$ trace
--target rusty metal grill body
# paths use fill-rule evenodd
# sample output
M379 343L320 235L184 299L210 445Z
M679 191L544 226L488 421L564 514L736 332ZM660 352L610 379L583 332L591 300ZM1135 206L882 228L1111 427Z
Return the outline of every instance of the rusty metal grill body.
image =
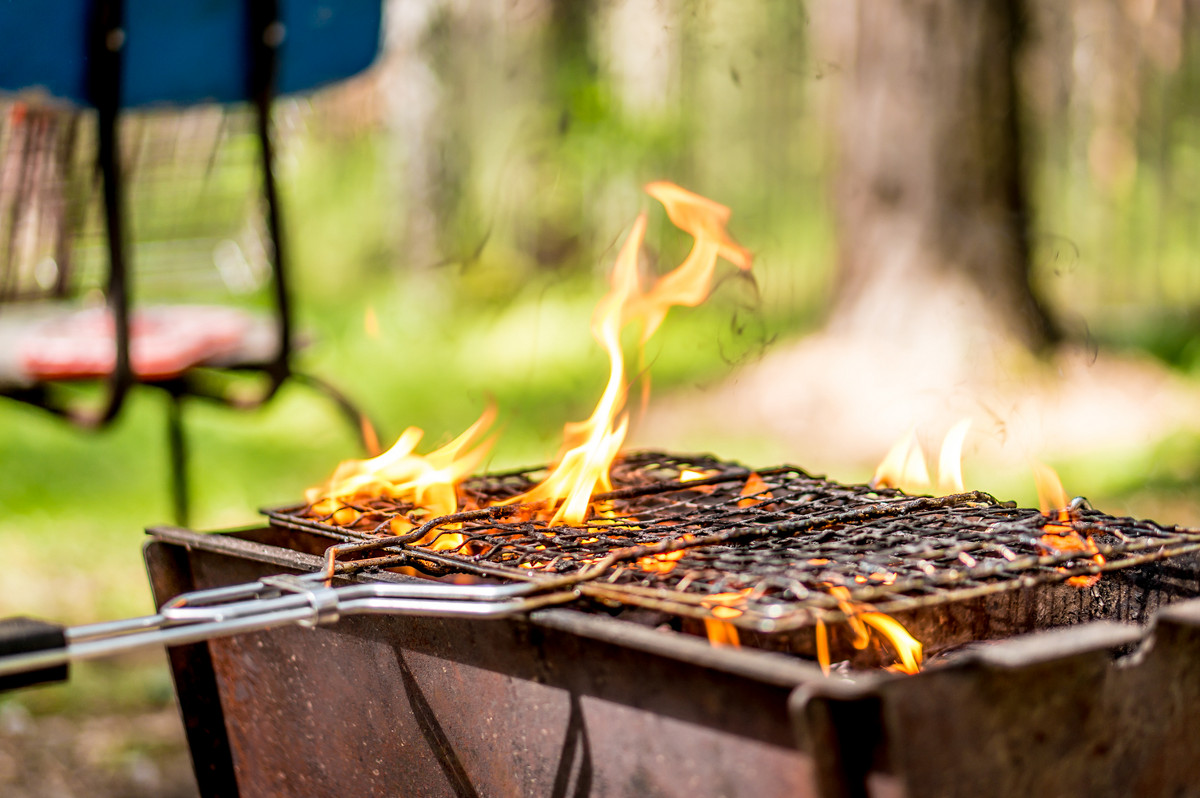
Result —
M435 520L390 500L373 501L347 526L300 506L272 512L270 527L204 535L180 529L154 529L145 554L159 604L187 591L250 582L280 571L313 574L339 553L334 583L483 577L571 584L581 600L510 619L350 616L316 629L283 628L173 648L169 655L203 795L345 794L447 796L813 796L1168 796L1200 794L1200 746L1191 732L1200 704L1200 602L1200 545L1198 533L1076 508L1067 523L975 493L935 498L833 483L788 466L757 473L707 457L628 456L614 471L615 490L593 503L593 518L582 527L550 527L521 505L486 506L527 491L539 475L527 472L477 478L462 486L464 511ZM847 611L829 593L841 586L856 604L894 612L924 644L947 652L914 677L852 668L828 679L793 643L813 637L800 627ZM687 626L688 616L708 617L713 595L741 591L745 648L715 648ZM1062 552L1046 537L1067 529L1095 548ZM1075 588L1063 580L1102 568L1114 570L1093 587ZM431 539L449 534L464 537L451 551L429 551Z
M171 662L202 794L207 796L344 795L487 796L773 796L844 798L851 796L1182 796L1199 794L1200 746L1193 731L1200 699L1200 601L1165 604L1200 595L1196 556L1115 571L1097 587L1124 585L1121 601L1099 607L1098 591L1051 585L1066 602L1043 602L1042 588L989 596L988 602L1031 600L1038 629L1080 618L1133 616L1149 626L1096 622L994 642L912 677L877 671L827 678L801 658L753 649L714 648L697 637L567 608L540 609L527 617L492 620L363 616L312 629L293 627L171 648ZM275 526L220 534L154 529L145 554L158 603L187 591L242 583L282 571L304 573L320 569L329 536ZM384 571L346 576L353 581L410 582L415 578Z
M525 580L565 574L579 575L582 592L594 598L694 617L708 617L712 595L738 592L741 614L728 621L761 632L781 632L844 619L849 605L893 614L1064 581L1076 576L1126 568L1200 550L1200 532L1098 513L1080 502L1066 523L978 492L939 497L913 497L894 490L836 483L788 466L756 471L707 456L678 456L647 452L627 455L612 470L614 490L595 498L589 519L582 526L552 526L521 505L498 505L533 487L539 472L527 471L469 479L459 489L463 512L430 520L412 506L386 497L352 505L358 517L344 525L306 505L267 512L278 523L406 554L410 563L432 576L456 572ZM1082 546L1054 546L1067 530ZM438 540L456 543L446 551L430 549ZM412 532L392 534L397 518Z

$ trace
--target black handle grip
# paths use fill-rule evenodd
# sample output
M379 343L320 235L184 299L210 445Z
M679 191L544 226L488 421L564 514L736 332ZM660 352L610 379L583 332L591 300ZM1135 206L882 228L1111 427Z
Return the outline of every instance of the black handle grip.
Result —
M7 657L35 652L66 648L65 626L25 617L16 617L0 621L0 663ZM64 663L0 676L0 691L15 689L48 682L65 681L68 676L68 663Z

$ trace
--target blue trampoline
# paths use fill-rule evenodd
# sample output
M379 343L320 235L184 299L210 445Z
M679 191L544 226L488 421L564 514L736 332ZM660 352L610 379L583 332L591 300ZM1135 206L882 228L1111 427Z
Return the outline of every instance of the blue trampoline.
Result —
M167 103L233 102L251 99L248 88L250 65L247 4L262 0L124 0L122 31L121 108ZM13 91L40 89L54 97L85 105L96 105L90 90L89 31L98 3L94 0L0 0L0 90ZM382 11L380 0L278 0L277 26L272 30L278 41L274 94L285 94L305 91L353 76L371 65L379 49Z

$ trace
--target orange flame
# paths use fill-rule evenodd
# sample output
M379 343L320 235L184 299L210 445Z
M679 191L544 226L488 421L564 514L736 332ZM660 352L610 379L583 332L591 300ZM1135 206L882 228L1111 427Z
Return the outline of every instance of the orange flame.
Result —
M830 672L831 659L829 649L828 631L823 620L817 619L815 626L815 639L816 653L819 665L824 675L828 676Z
M955 494L964 492L965 486L962 474L962 452L966 436L971 425L971 419L967 418L959 421L949 429L944 438L938 461L938 494Z
M740 647L740 640L736 627L730 623L712 618L704 618L706 634L711 645L715 647Z
M858 617L889 641L901 660L889 668L907 674L917 674L920 670L923 657L923 646L895 619L885 614L876 612L864 612Z
M326 485L308 490L305 497L317 512L332 513L337 523L352 523L358 513L346 503L359 499L387 496L412 504L426 517L449 515L457 511L456 484L476 469L486 455L493 441L481 439L494 420L497 411L490 405L473 425L448 444L426 455L419 455L414 451L425 433L417 427L409 427L389 450L372 459L343 461L336 469ZM418 541L437 549L454 549L462 544L461 536L437 532L434 539ZM408 522L397 519L401 524L393 526L393 533L402 534L413 526Z
M867 610L851 601L849 589L844 586L835 585L829 587L830 594L836 599L840 609L847 615L847 623L854 635L852 643L857 650L865 649L870 642L872 630L882 636L895 651L900 661L889 668L908 674L919 673L923 657L923 646L895 619L885 614ZM822 645L824 627L822 623L817 629L818 659L824 672L828 673L829 666L827 638ZM824 649L824 661L820 660Z
M645 186L645 191L663 204L669 218L677 227L694 236L693 248L682 264L659 280L640 300L638 311L645 321L641 340L647 341L659 327L672 305L695 307L707 298L717 258L721 257L745 271L752 269L753 255L732 240L725 228L731 213L729 208L666 181L656 181Z
M1104 565L1105 559L1089 534L1085 539L1074 528L1069 499L1057 473L1047 465L1035 461L1031 463L1039 498L1039 508L1043 515L1055 518L1055 522L1044 524L1041 543L1048 548L1061 552L1088 554L1096 565ZM1094 586L1100 579L1102 574L1086 574L1069 577L1066 582L1074 587L1084 588Z
M1056 511L1060 521L1070 521L1068 508L1070 501L1056 471L1050 467L1040 462L1034 461L1030 464L1033 471L1039 500L1039 508L1043 515L1049 516Z
M698 305L707 295L718 256L744 269L750 269L753 257L731 239L725 229L730 209L667 182L654 182L645 187L648 192L663 203L669 218L695 238L693 249L683 263L643 293L638 272L638 256L647 225L646 214L639 215L614 264L610 290L593 313L591 330L610 357L610 375L605 389L589 420L564 425L564 442L551 474L532 490L503 503L540 502L554 510L550 523L581 524L586 517L592 494L611 490L610 470L627 432L628 416L623 412L628 388L620 341L621 328L632 320L643 321L643 343L659 326L672 305ZM352 460L340 464L327 484L306 493L316 512L330 515L336 524L350 525L357 521L359 513L348 501L389 495L416 506L410 516L431 517L453 513L457 509L456 484L476 469L491 444L478 441L495 416L491 407L473 426L448 445L422 457L414 452L424 432L410 427L390 450L368 460ZM441 532L436 540L418 541L440 549L461 546L461 537ZM368 309L363 323L370 335L378 325L373 309ZM398 534L413 528L412 520L395 519L392 531ZM659 567L673 567L673 558L664 558Z
M888 452L880 463L871 481L873 487L911 488L914 492L927 488L931 483L924 455L917 440L915 429L910 429Z
M692 250L682 264L658 280L648 291L642 292L638 271L638 256L647 225L646 214L639 215L615 262L609 293L599 303L592 316L592 333L610 356L610 376L603 394L589 420L565 425L562 450L550 475L527 493L508 499L506 503L541 502L556 509L550 523L583 524L594 493L611 490L610 469L628 429L628 417L623 411L628 388L619 335L624 324L639 319L643 322L642 343L650 337L673 305L697 305L707 296L717 257L724 257L745 270L753 263L750 254L731 240L724 228L730 209L666 182L654 182L645 189L665 205L669 219L696 239Z
M888 487L900 489L910 493L932 491L934 483L928 469L925 456L913 428L908 431L888 452L878 466L870 484L874 487ZM961 461L964 442L971 423L971 419L962 419L947 431L938 458L937 496L964 492Z
M737 628L727 620L743 615L743 611L734 605L741 604L752 589L748 588L744 590L708 595L700 603L709 610L712 617L704 618L706 633L711 644L715 647L739 647L740 643Z

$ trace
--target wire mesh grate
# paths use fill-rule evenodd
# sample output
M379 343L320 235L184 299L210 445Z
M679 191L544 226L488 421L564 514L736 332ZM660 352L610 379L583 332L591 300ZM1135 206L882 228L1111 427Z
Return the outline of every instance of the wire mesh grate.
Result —
M524 580L576 574L581 592L596 598L705 618L716 603L737 606L722 617L747 628L776 631L843 619L853 606L889 613L1087 576L1200 550L1200 532L1103 514L1079 502L1065 517L1055 519L978 492L939 497L911 496L895 490L835 483L788 465L755 471L707 456L682 456L645 452L626 455L612 469L614 491L594 498L589 518L582 526L551 526L529 505L494 506L532 487L542 473L534 470L470 478L459 489L461 513L431 520L417 508L386 497L349 505L333 513L320 513L308 505L267 512L275 521L326 533L345 540L376 540L379 548L404 551L421 569L435 575L459 572Z

